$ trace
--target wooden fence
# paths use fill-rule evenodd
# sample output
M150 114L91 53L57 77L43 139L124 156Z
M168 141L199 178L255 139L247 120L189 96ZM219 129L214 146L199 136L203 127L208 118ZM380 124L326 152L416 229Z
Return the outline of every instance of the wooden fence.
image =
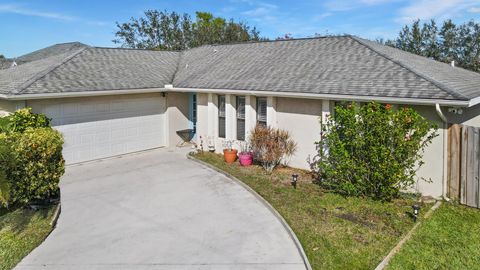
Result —
M457 199L463 204L474 207L480 208L480 185L479 181L480 177L480 128L455 124L449 126L448 135L448 195L450 198Z

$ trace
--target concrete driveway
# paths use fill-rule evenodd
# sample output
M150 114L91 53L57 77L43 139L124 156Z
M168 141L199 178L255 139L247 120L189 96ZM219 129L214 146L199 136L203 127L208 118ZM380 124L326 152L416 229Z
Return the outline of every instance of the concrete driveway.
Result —
M62 201L62 211L56 228L47 239L18 265L16 269L190 269L305 269L304 263L295 243L277 218L254 196L240 185L225 177L186 158L184 150L160 149L141 153L68 167L61 183Z

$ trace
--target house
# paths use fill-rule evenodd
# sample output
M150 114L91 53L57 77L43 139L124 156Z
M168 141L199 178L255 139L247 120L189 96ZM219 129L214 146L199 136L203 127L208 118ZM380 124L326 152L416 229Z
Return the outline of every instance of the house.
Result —
M206 148L210 142L220 153L224 140L244 140L257 122L288 130L298 144L298 150L289 164L295 167L308 168L307 160L316 154L314 142L320 139L320 117L332 113L335 103L341 101L367 102L371 100L414 108L429 120L439 125L439 134L424 154L425 165L418 172L419 178L430 178L431 182L419 181L415 189L425 194L439 197L445 193L448 125L452 123L480 126L480 74L418 56L353 36L337 36L316 38L204 46L179 52L93 47L78 43L59 44L16 58L17 66L0 70L0 111L5 114L24 107L31 107L34 112L46 114L65 137L64 155L68 164L108 157L152 148L176 145L179 141L176 131L188 128L195 129L197 140Z

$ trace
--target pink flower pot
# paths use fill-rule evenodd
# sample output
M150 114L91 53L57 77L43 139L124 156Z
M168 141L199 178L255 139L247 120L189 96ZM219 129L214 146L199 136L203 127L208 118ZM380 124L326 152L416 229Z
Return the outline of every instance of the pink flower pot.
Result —
M253 153L240 153L239 155L239 159L240 165L245 166L249 166L253 164Z

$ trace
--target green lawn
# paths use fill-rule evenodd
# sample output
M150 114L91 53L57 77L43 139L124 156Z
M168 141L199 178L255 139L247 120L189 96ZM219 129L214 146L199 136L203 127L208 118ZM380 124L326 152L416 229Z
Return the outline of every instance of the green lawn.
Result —
M409 229L413 227L413 222L407 213L411 211L411 206L415 201L413 197L399 199L388 203L384 203L363 198L345 197L322 190L318 185L312 183L308 172L286 168L276 169L272 175L266 175L259 166L242 167L237 164L228 165L224 162L222 156L209 153L196 154L195 157L216 167L236 177L248 185L269 202L287 221L301 242L313 269L374 269L377 265L389 252ZM296 190L290 186L290 176L294 171L300 174L301 181ZM423 209L429 208L425 205Z
M441 207L434 212L433 216L420 225L412 237L393 258L387 269L480 269L480 210L458 205L451 203L443 203Z
M49 224L53 216L55 207L50 207L52 208L35 211L27 209L18 209L10 212L0 209L0 270L12 269L21 259L27 255L44 240L51 231L52 227Z

